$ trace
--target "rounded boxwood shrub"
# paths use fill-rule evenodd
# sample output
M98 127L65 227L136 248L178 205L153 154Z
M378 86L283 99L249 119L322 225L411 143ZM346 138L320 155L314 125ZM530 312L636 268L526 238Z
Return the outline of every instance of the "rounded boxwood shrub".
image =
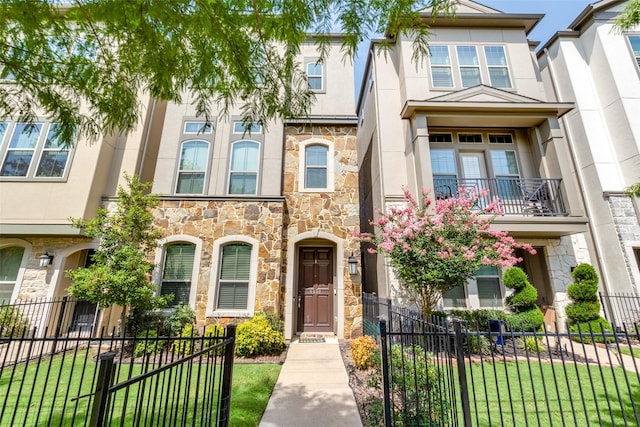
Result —
M536 288L531 285L525 272L520 267L510 267L503 274L503 282L506 287L514 289L514 293L505 299L505 303L512 314L507 317L506 322L510 329L519 330L536 330L540 328L544 322L544 315L536 303L538 295Z
M598 281L590 281L588 282L584 282L574 283L570 285L567 290L567 293L570 298L575 301L597 301Z
M580 302L575 302L567 306L565 310L567 317L570 319L571 323L582 322L589 322L595 320L599 318L600 303L597 301L582 301Z
M602 317L597 318L588 322L577 322L569 325L569 329L570 333L580 334L579 337L574 337L574 340L586 343L591 343L594 341L599 343L610 342L614 342L614 338L611 336L607 336L603 337L602 335L603 331L605 335L613 333L612 327L608 321ZM593 334L593 340L591 339Z
M568 287L568 294L573 302L566 307L565 311L570 323L583 322L589 322L600 318L600 304L597 298L598 276L594 269L590 264L582 263L573 270L572 275L575 282Z
M268 355L279 354L283 351L285 346L284 337L282 333L277 331L272 328L267 318L264 314L258 313L246 322L237 327L235 349L236 347L236 354L241 357L254 357L262 355Z

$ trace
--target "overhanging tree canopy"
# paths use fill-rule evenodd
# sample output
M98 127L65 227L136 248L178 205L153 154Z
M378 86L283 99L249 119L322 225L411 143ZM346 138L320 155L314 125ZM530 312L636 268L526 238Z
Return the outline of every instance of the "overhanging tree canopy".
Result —
M106 132L131 130L138 120L141 110L139 94L143 92L162 100L181 102L184 92L191 92L199 115L207 118L220 108L225 114L234 103L242 103L245 121L264 123L275 117L306 117L314 97L308 88L305 75L294 60L309 33L314 33L321 61L327 55L331 34L337 31L345 34L342 47L346 61L353 59L358 44L374 33L384 33L393 36L411 31L416 35L415 50L417 57L427 53L428 23L422 20L418 11L429 6L434 14L450 13L454 0L367 1L353 0L72 0L5 0L0 3L0 55L1 77L16 83L0 85L0 115L30 120L45 115L60 123L60 136L69 143L75 133L91 138Z

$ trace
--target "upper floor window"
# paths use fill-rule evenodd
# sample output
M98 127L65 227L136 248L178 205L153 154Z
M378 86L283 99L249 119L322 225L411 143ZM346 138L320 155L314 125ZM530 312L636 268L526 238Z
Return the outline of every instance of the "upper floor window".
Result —
M252 134L258 134L262 133L262 127L259 123L253 122L249 123L245 123L240 121L233 121L233 134L243 134L247 133Z
M431 75L432 87L437 88L471 87L483 84L499 88L512 88L506 52L504 46L498 45L487 45L483 46L467 45L448 46L444 45L432 45L429 49L430 53L429 62ZM450 48L454 50L456 54L452 56ZM454 68L457 72L453 72Z
M196 121L188 121L184 123L184 129L183 134L211 134L213 130L211 123Z
M251 141L238 141L233 144L229 183L229 194L256 194L259 157L259 143Z
M17 246L8 246L0 249L0 304L7 303L10 301L14 291L24 252L24 248Z
M488 69L491 86L499 88L510 88L511 86L505 52L503 46L484 46L485 55Z
M463 87L471 87L481 84L481 80L479 62L477 51L475 46L457 46L457 51L459 67L462 84Z
M305 148L305 188L327 188L327 169L328 164L327 161L328 147L321 145L312 145Z
M638 65L639 68L640 66L640 35L629 35L628 38L636 61Z
M237 243L225 245L222 249L222 255L220 264L219 281L216 308L219 310L231 309L232 310L248 310L249 288L252 246Z
M176 193L181 194L203 194L209 152L209 143L205 141L197 141L186 141L182 145L178 174Z
M318 62L308 62L306 65L306 70L308 85L309 89L313 91L324 91L324 80L323 76L324 70L323 64Z
M195 253L195 245L188 243L176 243L165 247L164 263L160 291L160 295L166 295L170 294L174 295L173 300L169 302L168 306L171 307L180 304L189 305Z
M430 46L429 50L430 54L429 58L431 66L432 83L434 87L453 87L453 83L451 61L449 54L449 50L448 46Z
M0 142L9 140L1 145L3 158L0 170L0 176L4 177L25 178L62 178L65 174L69 162L70 150L58 137L57 133L58 125L47 123L5 123L0 123Z

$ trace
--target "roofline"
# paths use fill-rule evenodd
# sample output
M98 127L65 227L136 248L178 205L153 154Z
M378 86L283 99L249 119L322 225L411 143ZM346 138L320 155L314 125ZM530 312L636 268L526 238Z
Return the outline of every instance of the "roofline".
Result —
M307 116L309 117L288 118L284 120L284 125L297 125L295 124L308 125L326 124L337 125L357 125L358 120L358 116Z
M496 113L514 113L518 114L527 113L541 113L552 114L559 118L566 114L575 107L574 103L508 102L477 102L459 101L407 100L400 113L402 119L410 119L416 111L424 111L451 112L451 111L472 113L481 110Z
M524 26L525 30L525 34L529 34L545 15L541 14L517 13L460 13L453 16L434 16L428 11L420 14L424 21L431 27L452 27L469 26L471 25L485 27L496 27L495 20L503 21L498 25L504 28L520 28Z

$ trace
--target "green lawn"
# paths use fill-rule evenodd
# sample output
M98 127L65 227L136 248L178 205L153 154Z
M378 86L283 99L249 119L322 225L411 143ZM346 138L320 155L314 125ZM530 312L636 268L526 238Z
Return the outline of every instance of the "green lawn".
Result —
M73 358L68 355L63 358L58 356L50 360L36 361L13 368L5 368L0 377L0 396L4 397L0 406L0 426L19 424L36 425L49 422L54 424L71 425L72 420L83 420L89 416L90 410L88 394L92 392L97 364L90 359L85 363L88 356L84 354ZM194 417L202 418L201 407L211 407L207 403L211 396L217 396L217 389L211 389L205 379L220 375L220 366L203 364L194 366L191 371L175 369L169 370L142 386L133 386L129 389L116 392L114 396L114 419L130 419L137 410L132 402L143 402L139 410L154 417L145 421L152 424L158 419L188 421ZM277 364L245 364L234 366L231 404L231 426L257 426L259 422L279 373L281 366ZM141 364L121 364L115 384L141 373L143 368ZM161 395L163 399L153 399Z
M467 364L467 372L473 424L485 426L498 425L530 425L535 426L566 425L577 426L600 425L636 425L634 409L640 413L640 382L636 373L625 371L621 368L613 368L579 365L542 362L521 363L509 362L491 363L486 361L482 364L478 363Z
M627 346L620 346L620 352L623 354L631 356L638 358L640 358L640 348L636 347L632 347L630 348Z

